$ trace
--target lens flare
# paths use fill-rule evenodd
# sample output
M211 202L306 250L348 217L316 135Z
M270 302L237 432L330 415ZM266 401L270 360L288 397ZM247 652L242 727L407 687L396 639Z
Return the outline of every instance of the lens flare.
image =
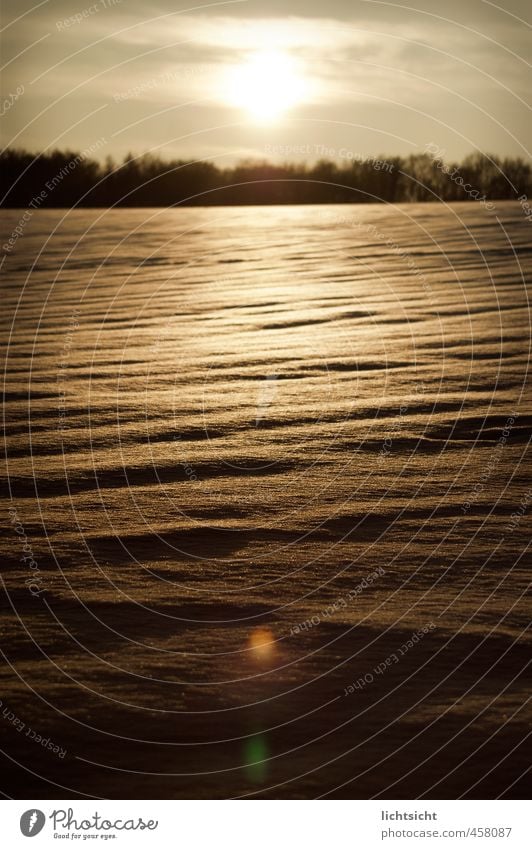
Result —
M267 661L273 659L275 652L275 640L272 631L266 627L257 627L251 634L249 638L249 647L251 651L251 656L258 662Z
M244 764L247 775L254 783L263 783L266 778L267 772L267 762L269 754L266 738L264 734L259 733L246 740L244 750Z

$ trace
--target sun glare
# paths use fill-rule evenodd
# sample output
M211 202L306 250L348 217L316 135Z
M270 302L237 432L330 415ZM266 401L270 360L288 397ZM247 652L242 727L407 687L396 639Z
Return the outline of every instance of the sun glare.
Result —
M294 59L287 54L277 51L263 51L254 54L244 63L232 69L228 76L226 98L230 105L245 110L252 119L260 123L268 123L276 120L291 108L304 101L306 93L306 84Z

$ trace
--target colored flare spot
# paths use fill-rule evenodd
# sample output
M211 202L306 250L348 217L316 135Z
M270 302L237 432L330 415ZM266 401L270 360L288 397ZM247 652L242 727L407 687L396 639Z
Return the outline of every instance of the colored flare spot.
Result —
M264 661L272 659L275 653L275 644L274 637L270 629L261 627L254 630L250 636L249 641L249 646L253 658L258 661Z
M267 771L267 767L268 749L265 736L262 734L258 734L246 740L244 751L244 761L247 777L256 783L261 783L266 779Z

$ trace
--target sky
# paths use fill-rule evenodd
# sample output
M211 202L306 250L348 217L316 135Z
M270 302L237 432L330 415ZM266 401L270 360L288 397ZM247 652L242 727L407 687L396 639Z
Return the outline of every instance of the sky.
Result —
M451 161L475 151L531 158L530 106L532 48L530 0L505 0L503 7L486 0L411 0L407 3L348 0L291 2L248 0L199 4L164 0L153 6L133 0L3 0L2 144L37 151L55 148L93 151L96 159L148 152L168 158L211 159L221 166L249 158L275 161L333 159L417 153L435 143Z

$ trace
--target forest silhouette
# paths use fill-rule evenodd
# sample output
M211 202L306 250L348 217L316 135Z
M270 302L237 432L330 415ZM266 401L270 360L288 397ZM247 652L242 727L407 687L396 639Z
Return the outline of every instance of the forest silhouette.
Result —
M339 203L454 201L510 199L532 194L532 169L530 164L519 158L500 158L477 153L469 155L461 163L447 163L426 153L402 157L385 157L337 162L323 159L313 164L299 163L272 164L268 162L248 160L230 167L221 168L208 161L164 160L149 154L136 157L129 153L120 164L109 157L102 163L83 153L57 150L36 155L20 149L7 149L0 157L2 168L2 206L11 208L140 206Z

